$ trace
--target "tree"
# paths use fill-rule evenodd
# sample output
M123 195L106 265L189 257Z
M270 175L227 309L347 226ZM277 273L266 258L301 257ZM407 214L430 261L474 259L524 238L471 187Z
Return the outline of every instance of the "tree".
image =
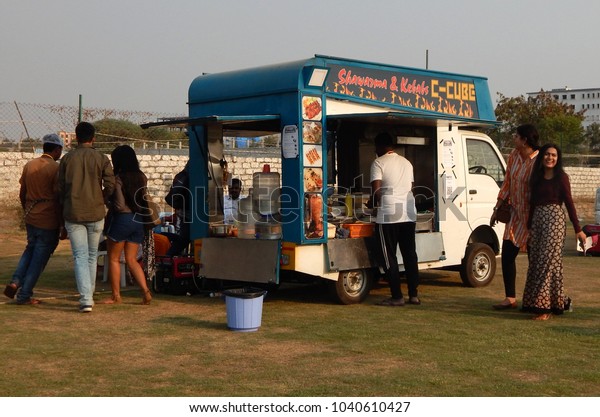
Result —
M40 138L24 138L20 143L20 149L24 151L31 152L32 152L37 148L41 149L43 145L42 146L42 142Z
M526 123L530 123L536 126L539 132L541 143L553 142L561 146L564 153L574 153L580 151L580 147L585 138L581 123L584 118L583 111L576 112L570 105L561 102L542 90L536 97L506 97L499 93L499 100L495 111L497 119L502 123L489 133L501 149L513 148L512 135L518 126Z
M540 145L544 143L553 143L560 146L564 153L569 154L584 152L585 154L585 149L583 149L585 136L584 131L581 125L581 120L575 117L566 115L553 115L540 120L538 127L540 134Z
M138 125L129 121L108 118L94 122L93 124L96 129L96 143L115 145L133 140L141 140L145 139L145 131Z
M264 142L266 147L276 147L280 145L280 137L279 133L274 135L268 135L264 137Z
M0 139L0 151L5 152L3 151L8 151L12 150L17 146L16 143L4 137L5 138Z
M187 137L184 131L174 131L161 127L153 128L145 130L135 123L125 120L105 118L92 123L96 129L96 141L99 148L113 148L122 143L147 141L153 144L157 142L173 142L186 141Z
M585 141L588 147L589 152L594 153L600 153L600 124L596 123L593 123L586 128L585 135Z
M156 127L154 128L150 128L144 131L146 139L153 141L159 142L178 141L187 141L187 136L185 132L181 130L174 131L167 129L163 127Z

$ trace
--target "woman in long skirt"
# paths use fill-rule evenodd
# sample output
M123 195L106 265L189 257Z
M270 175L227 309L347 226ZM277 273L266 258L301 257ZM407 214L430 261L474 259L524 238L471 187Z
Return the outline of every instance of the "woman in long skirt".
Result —
M535 313L534 320L548 320L552 313L561 314L570 308L571 299L565 295L563 279L563 261L562 256L566 234L566 216L562 207L564 202L578 240L582 246L587 239L579 224L571 193L569 178L562 168L562 157L560 149L555 144L546 144L540 150L532 172L530 182L531 198L529 222L529 265L523 298L523 311Z

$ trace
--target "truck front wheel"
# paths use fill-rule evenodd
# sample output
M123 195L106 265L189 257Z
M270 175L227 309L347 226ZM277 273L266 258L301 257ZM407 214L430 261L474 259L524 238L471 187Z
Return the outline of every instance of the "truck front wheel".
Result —
M473 287L482 287L491 283L494 277L496 268L496 257L491 247L483 243L471 243L467 248L462 263L460 271L461 279L465 285Z
M371 271L364 269L358 269L356 270L343 271L339 273L338 281L329 281L328 283L330 292L339 303L343 304L353 304L360 303L365 300L369 293L372 283L372 275Z

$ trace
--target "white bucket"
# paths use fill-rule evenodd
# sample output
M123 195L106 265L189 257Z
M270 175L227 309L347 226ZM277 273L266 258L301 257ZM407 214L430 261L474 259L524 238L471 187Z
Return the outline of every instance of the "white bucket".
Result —
M230 330L241 332L250 332L257 331L261 325L262 317L262 309L264 296L267 291L254 288L241 288L222 291L225 296L227 315L227 325Z

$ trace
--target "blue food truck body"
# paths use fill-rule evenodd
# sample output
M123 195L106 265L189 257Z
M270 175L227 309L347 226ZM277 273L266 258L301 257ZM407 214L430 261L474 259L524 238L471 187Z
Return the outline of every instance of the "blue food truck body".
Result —
M344 303L361 302L368 294L372 277L378 275L377 248L371 236L371 218L363 203L369 194L369 164L375 157L372 139L378 133L385 130L397 139L397 152L408 158L415 168L415 196L419 213L417 240L420 268L460 266L463 281L474 286L487 285L493 278L502 228L492 229L487 225L499 186L504 178L504 162L499 151L488 137L476 130L496 123L486 78L410 68L317 55L311 59L196 77L189 87L189 124L191 186L194 192L192 234L196 260L201 278L275 284L294 275L327 279L338 300ZM222 194L227 185L222 172L223 136L252 137L267 134L279 135L281 147L280 183L276 190L266 187L270 194L255 199L276 197L276 211L266 213L263 224L267 226L266 238L245 239L213 235L211 225L222 222ZM343 204L352 201L352 208Z

